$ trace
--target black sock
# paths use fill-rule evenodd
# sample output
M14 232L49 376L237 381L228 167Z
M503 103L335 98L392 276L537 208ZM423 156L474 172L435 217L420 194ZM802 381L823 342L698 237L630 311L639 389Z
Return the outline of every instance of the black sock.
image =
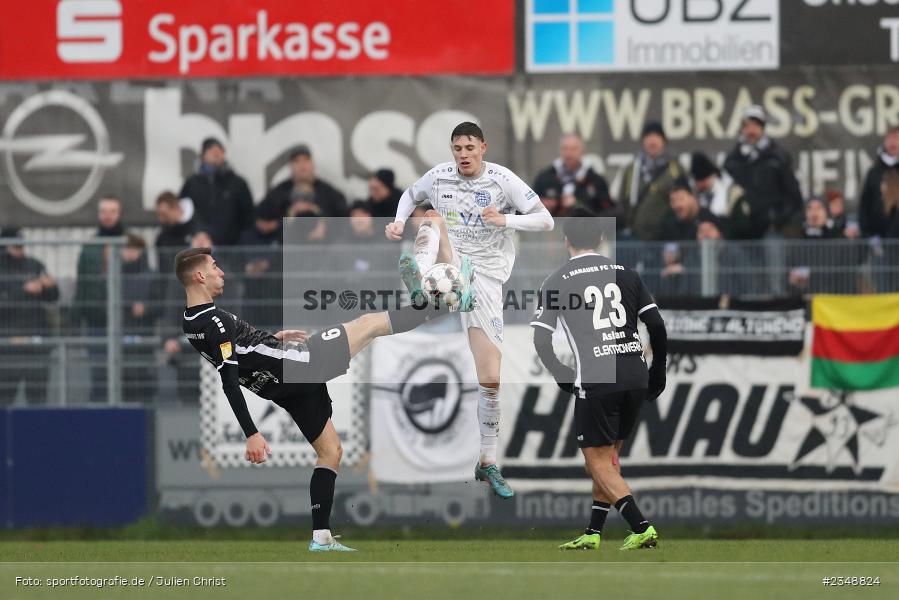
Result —
M333 502L337 472L328 467L315 466L310 483L310 494L312 509L313 530L330 529L329 520Z
M436 307L432 304L423 305L419 304L415 305L404 306L398 309L388 310L387 312L391 327L392 333L396 334L412 330L429 320L449 313L448 309L444 306Z
M590 521L585 533L590 534L601 533L603 527L611 506L611 504L595 500L593 502Z
M636 502L632 496L628 495L618 500L615 504L616 509L620 512L621 516L627 521L631 529L635 533L644 533L649 526L649 522L644 517L637 506Z

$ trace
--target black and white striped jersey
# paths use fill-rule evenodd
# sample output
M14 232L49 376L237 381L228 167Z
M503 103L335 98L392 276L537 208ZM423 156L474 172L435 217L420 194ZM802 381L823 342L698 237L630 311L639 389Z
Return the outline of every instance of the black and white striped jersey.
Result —
M281 342L270 332L259 330L229 312L217 307L212 302L187 308L184 312L182 328L191 345L220 372L223 388L242 427L248 436L256 431L250 419L240 387L244 387L264 398L273 399L283 378L283 359L290 359L308 363L309 352L305 345L293 342Z
M597 253L585 253L573 257L544 281L539 294L537 309L530 325L555 331L557 326L562 328L574 354L576 375L575 386L580 388L601 386L603 393L625 390L647 388L647 366L637 328L637 319L648 311L657 309L654 301L636 272Z

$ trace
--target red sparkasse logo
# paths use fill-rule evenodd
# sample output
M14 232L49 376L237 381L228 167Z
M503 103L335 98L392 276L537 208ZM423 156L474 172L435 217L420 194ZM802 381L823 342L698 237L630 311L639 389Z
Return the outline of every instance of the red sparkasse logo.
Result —
M122 9L120 0L60 0L56 10L57 36L58 41L57 52L59 59L66 63L108 63L117 61L122 53L122 25L121 21Z
M508 74L514 70L514 0L484 0L475 12L462 0L445 0L440 3L417 0L392 0L389 4L358 0L321 0L317 2L289 0L255 0L251 2L224 2L212 0L32 0L28 3L14 2L4 8L4 17L0 22L0 80L214 77L289 75Z

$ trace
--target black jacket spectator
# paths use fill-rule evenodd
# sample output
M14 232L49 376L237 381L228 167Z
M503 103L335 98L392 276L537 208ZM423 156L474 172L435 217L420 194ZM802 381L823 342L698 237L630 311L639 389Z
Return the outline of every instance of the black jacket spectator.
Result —
M867 237L878 236L887 237L889 222L884 216L884 207L881 186L884 174L889 170L899 171L899 127L893 127L886 133L883 143L877 150L877 159L866 175L859 201L859 224L862 236Z
M240 240L242 264L245 292L243 302L243 314L248 321L259 327L279 330L283 319L282 312L282 253L283 237L282 220L277 208L264 202L257 208L254 226L244 231Z
M25 381L25 394L29 402L42 403L46 400L49 374L48 360L52 346L32 343L32 336L47 336L54 332L48 310L49 304L58 301L59 292L54 280L49 276L41 262L25 255L23 246L0 246L0 314L3 318L0 324L0 338L10 338L0 341L0 405L11 402L14 398L20 382ZM19 238L19 231L14 228L4 228L0 233L0 238Z
M403 192L395 186L395 176L393 171L389 169L379 169L370 176L368 181L369 193L368 203L372 216L378 219L388 219L392 222L396 215L398 204Z
M179 194L180 198L189 198L193 202L196 219L209 230L216 245L232 245L238 242L241 232L253 222L253 202L250 190L245 180L233 171L224 158L224 148L217 140L210 138L203 142L201 157L201 164L197 172L186 179Z
M860 259L857 247L841 243L828 243L829 241L846 239L842 229L831 218L827 203L819 198L812 198L806 204L801 240L793 243L790 251L788 280L790 292L798 294L811 293L856 293L855 272Z
M663 239L667 241L677 241L696 240L698 226L701 221L717 219L708 209L701 206L697 197L692 191L686 181L681 180L675 184L669 195L672 212L667 218L663 228Z
M798 220L801 214L802 197L798 182L793 171L791 156L775 142L764 134L765 115L760 106L750 106L744 113L742 133L738 142L726 158L725 168L737 184L745 190L757 228L746 237L761 238L771 226L785 235L795 237L798 233Z
M274 204L280 211L282 216L287 216L292 203L304 201L316 205L322 217L344 217L348 215L347 204L344 195L328 183L318 178L315 172L315 165L312 159L311 151L307 146L301 145L292 151L290 157L291 177L272 188L265 197L264 202Z
M614 207L606 180L589 165L583 161L583 142L576 134L564 135L560 142L560 157L555 159L551 165L539 172L532 187L553 215L564 215L576 204L586 207L600 216Z
M39 260L26 256L23 246L0 246L0 312L3 316L0 326L0 336L47 335L51 332L51 323L47 310L47 303L56 302L59 298L59 291L53 279L48 275L44 266ZM19 238L19 230L14 228L4 228L0 233L0 238Z

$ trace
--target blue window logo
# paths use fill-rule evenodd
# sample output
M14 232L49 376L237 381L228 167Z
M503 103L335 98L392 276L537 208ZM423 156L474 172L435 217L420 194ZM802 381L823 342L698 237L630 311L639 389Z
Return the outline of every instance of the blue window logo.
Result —
M614 0L529 0L527 20L528 52L529 68L536 70L582 70L594 66L614 64L615 57L614 44Z

